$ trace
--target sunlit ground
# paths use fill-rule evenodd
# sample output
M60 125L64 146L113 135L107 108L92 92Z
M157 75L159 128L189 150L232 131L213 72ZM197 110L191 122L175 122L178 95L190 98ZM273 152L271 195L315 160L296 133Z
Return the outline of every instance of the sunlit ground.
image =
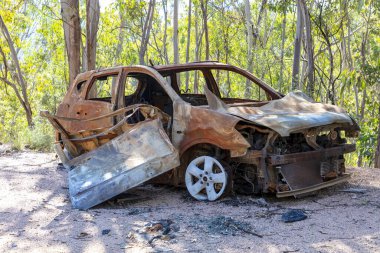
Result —
M266 204L257 201L259 197L239 196L215 202L197 202L188 197L186 191L168 187L145 186L131 191L124 202L107 203L87 211L72 210L68 195L66 176L67 172L57 165L54 155L30 152L0 155L0 252L153 252L158 250L177 252L344 252L380 252L380 174L378 169L348 169L354 173L349 183L321 191L318 195L301 199L289 199L281 200L265 197ZM143 241L131 241L131 235L143 230L147 223L161 219L172 220L179 228L172 239L156 239L150 244ZM207 222L219 216L230 217L235 220L249 224L255 233L262 235L262 238L242 231L232 234L223 234L210 228ZM279 217L290 208L303 209L309 217L305 220L293 223L283 223ZM339 191L348 188L366 189L365 193L348 193ZM102 235L108 228L110 233Z

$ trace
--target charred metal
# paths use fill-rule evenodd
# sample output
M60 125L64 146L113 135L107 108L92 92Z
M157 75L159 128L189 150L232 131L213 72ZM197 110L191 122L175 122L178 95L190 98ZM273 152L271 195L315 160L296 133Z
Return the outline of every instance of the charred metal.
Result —
M300 196L342 182L350 176L345 173L344 154L354 151L355 145L347 143L346 137L356 137L359 131L357 124L345 111L337 106L317 103L299 92L282 95L248 72L234 66L213 62L194 63L162 66L126 66L86 72L78 75L70 87L55 115L41 112L51 123L56 130L56 150L63 163L69 170L69 191L74 207L87 209L137 185L148 181L186 187L191 195L198 200L216 200L232 190L247 194L260 193L274 193L279 197ZM255 99L228 98L223 93L218 75L224 71L236 75L243 80L251 81L258 93ZM202 75L201 93L183 89L184 78L177 78L181 74L193 75L194 71Z

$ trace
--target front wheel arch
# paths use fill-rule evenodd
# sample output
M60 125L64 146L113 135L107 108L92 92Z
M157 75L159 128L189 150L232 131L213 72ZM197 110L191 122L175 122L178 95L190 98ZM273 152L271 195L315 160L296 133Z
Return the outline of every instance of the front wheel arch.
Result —
M227 162L230 158L230 150L227 150L212 143L208 142L204 142L202 143L198 143L187 148L187 149L180 153L180 166L174 170L173 183L175 185L184 185L185 181L184 177L186 169L191 160L197 157L204 155L209 155L214 156L218 159Z

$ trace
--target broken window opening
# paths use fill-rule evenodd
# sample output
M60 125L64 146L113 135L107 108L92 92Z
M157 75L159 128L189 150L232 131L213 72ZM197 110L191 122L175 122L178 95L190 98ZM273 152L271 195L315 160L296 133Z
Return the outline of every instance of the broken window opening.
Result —
M257 101L266 101L267 97L266 92L258 85L251 80L244 76L236 72L222 69L212 69L211 71L216 81L220 91L221 98L224 99L230 98L249 99ZM245 89L241 89L245 86L249 87L249 91L250 97L245 97L246 94Z
M172 100L156 79L149 75L141 73L128 73L124 86L125 94L125 104L126 106L134 104L148 104L154 106L158 108L162 111L171 116L173 115L173 109Z
M117 83L117 74L113 74L113 75L100 76L95 78L92 83L87 95L87 99L91 100L95 100L107 102L111 103L112 93L113 88L114 88Z

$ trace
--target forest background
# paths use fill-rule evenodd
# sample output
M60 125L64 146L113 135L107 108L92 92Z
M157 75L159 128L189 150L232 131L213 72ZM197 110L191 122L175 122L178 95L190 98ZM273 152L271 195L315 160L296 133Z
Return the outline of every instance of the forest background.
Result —
M50 150L54 141L54 131L47 121L39 116L39 110L48 110L54 114L70 83L77 73L92 69L120 65L181 63L206 60L215 60L245 68L284 94L294 90L301 90L319 102L336 104L346 109L361 127L360 137L349 141L357 143L357 152L346 157L351 166L380 167L380 1L374 0L237 0L106 0L60 0L1 0L0 8L0 142L12 144L15 149L30 148L40 150ZM225 91L230 94L249 94L244 84Z

